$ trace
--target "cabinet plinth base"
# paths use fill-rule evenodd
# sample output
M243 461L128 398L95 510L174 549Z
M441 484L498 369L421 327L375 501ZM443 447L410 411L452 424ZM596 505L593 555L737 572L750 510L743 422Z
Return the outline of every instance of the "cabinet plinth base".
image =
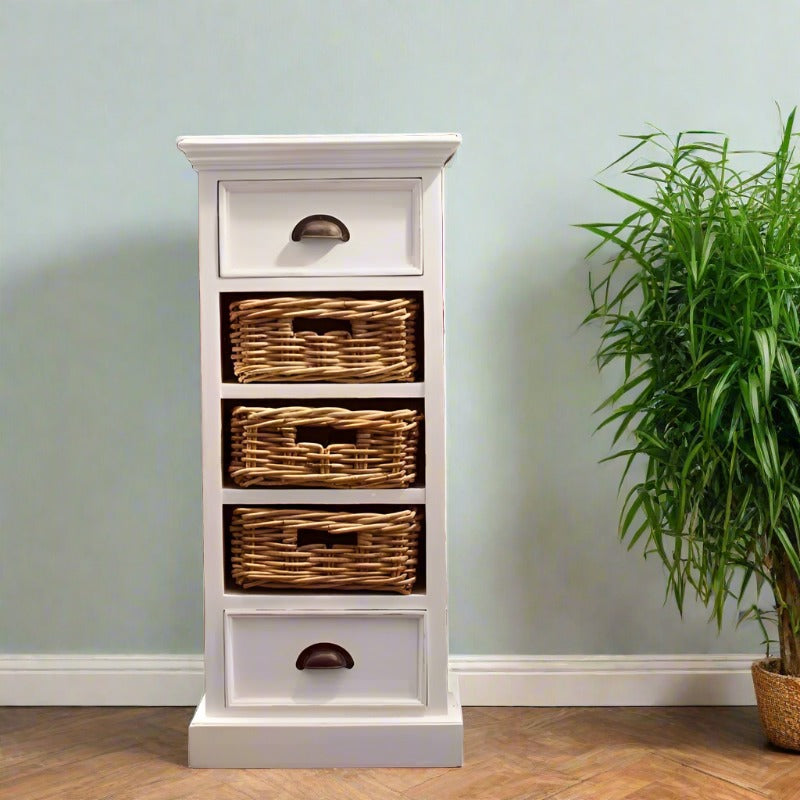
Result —
M206 714L204 697L198 707L189 728L189 766L196 768L319 768L342 767L460 767L463 760L463 727L461 709L456 696L450 694L447 715L412 718L306 718L288 719L211 717Z

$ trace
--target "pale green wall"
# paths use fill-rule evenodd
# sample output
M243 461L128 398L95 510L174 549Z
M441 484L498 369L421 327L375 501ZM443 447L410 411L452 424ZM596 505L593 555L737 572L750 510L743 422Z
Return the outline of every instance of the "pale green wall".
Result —
M461 131L465 142L448 176L448 344L450 540L452 650L459 653L628 653L750 651L759 640L753 631L717 637L697 609L682 624L671 606L663 610L660 568L626 552L616 541L616 469L595 465L608 446L589 415L606 388L589 361L596 332L576 329L587 308L582 255L589 241L569 223L603 217L612 207L590 180L621 149L618 133L636 131L648 120L667 128L710 126L728 130L747 146L771 142L776 129L775 99L787 108L800 100L800 5L793 0L590 1L234 1L0 2L2 78L2 525L0 650L8 652L192 652L201 649L200 503L195 174L173 144L178 134Z

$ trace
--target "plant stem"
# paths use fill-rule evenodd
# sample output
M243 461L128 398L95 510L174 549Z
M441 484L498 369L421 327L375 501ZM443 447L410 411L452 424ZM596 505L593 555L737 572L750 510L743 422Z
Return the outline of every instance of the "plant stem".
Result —
M773 570L774 584L780 596L778 600L778 630L781 660L781 667L783 674L800 678L800 626L798 618L800 607L800 578L783 552L776 552Z

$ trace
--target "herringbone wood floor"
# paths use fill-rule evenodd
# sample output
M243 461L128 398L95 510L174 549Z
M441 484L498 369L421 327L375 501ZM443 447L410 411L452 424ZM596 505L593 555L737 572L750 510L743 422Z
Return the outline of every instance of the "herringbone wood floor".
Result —
M186 738L191 709L163 708L0 708L0 799L5 800L241 800L453 800L547 798L554 800L699 800L800 800L800 756L774 750L764 743L754 708L593 708L587 709L465 708L465 766L460 769L284 770L189 770L186 765Z

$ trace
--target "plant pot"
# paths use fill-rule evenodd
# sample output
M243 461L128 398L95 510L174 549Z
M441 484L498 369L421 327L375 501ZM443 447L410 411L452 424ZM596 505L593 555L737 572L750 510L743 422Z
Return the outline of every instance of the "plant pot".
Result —
M764 659L753 664L751 669L761 724L767 739L776 746L791 750L800 751L800 678L780 674L780 659Z

